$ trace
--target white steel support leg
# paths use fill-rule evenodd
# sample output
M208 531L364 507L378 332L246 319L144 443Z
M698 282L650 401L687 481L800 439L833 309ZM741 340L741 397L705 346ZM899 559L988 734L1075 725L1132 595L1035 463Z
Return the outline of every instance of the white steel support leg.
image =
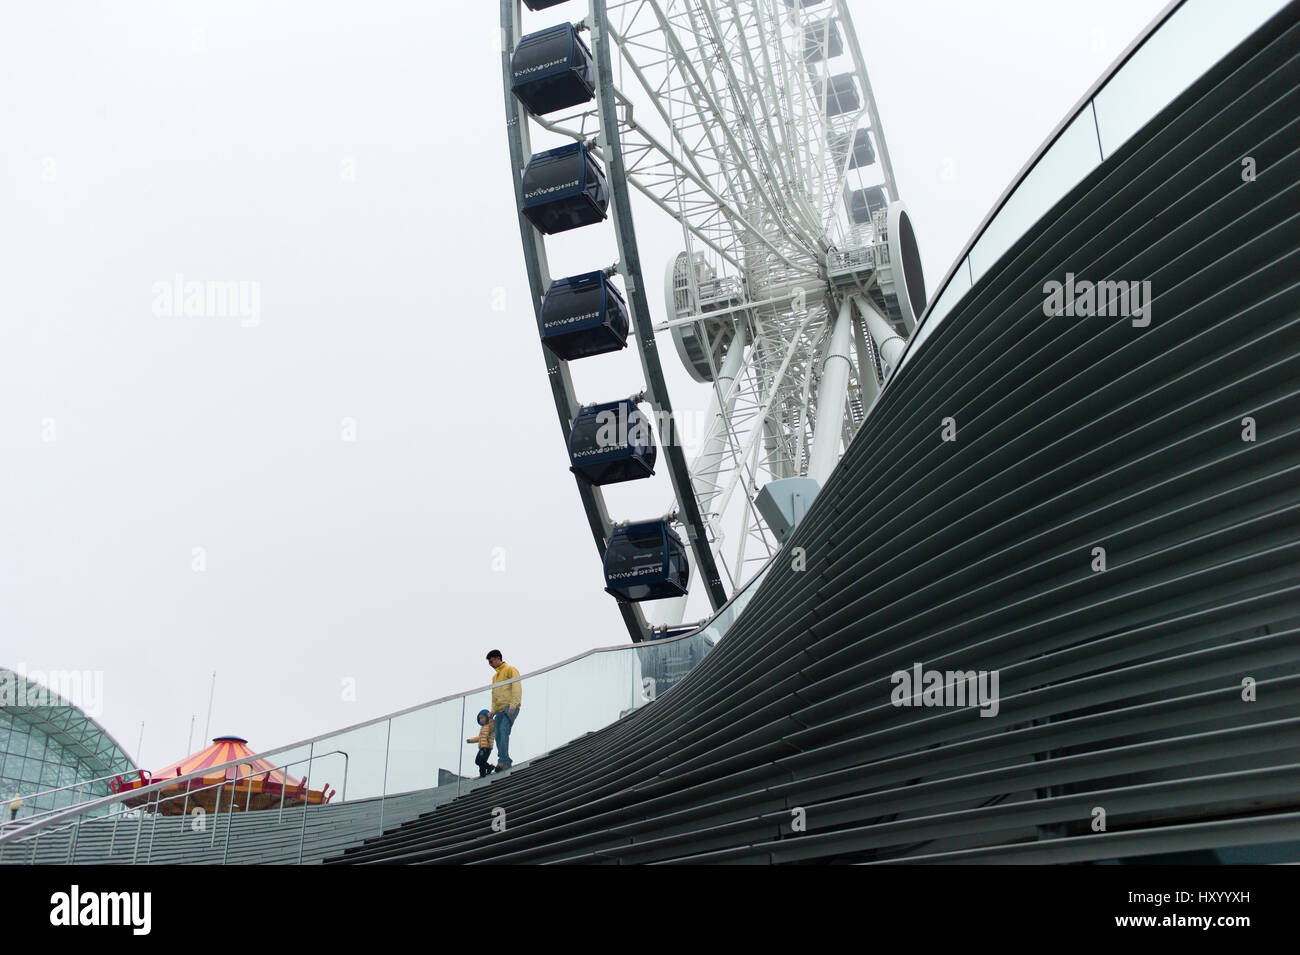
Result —
M763 419L764 444L768 467L774 479L779 479L793 476L790 458L785 451L782 440L783 432L779 423L771 417Z
M736 380L743 365L747 341L744 326L738 328L717 376L710 403L709 425L705 441L692 466L692 482L700 508L707 523L710 506L720 489L718 479L720 465L728 444L731 440L731 417L739 390ZM657 601L647 615L652 627L674 627L680 625L685 615L687 596Z
M877 380L874 360L871 351L868 347L864 327L865 320L862 316L860 310L854 310L858 313L853 324L855 349L858 361L857 365L860 391L864 412L869 409L879 393L880 386Z
M733 438L731 431L731 418L739 391L735 384L744 360L745 349L747 345L745 329L742 325L737 330L721 367L717 374L710 402L709 421L706 439L691 468L693 486L702 512L708 512L712 500L718 492L718 472L726 447Z
M891 370L896 367L906 345L905 339L901 338L878 308L867 297L858 295L853 298L861 312L882 360Z
M846 296L841 305L832 332L818 389L816 424L807 474L823 487L839 460L844 413L850 371L852 366L850 351L852 339L852 302Z

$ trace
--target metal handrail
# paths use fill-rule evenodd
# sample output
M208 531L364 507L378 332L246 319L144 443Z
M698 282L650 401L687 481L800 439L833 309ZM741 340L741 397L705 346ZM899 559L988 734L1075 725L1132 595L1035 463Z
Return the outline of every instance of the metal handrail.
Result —
M41 797L68 790L93 785L97 783L104 782L129 774L132 770L126 769L105 775L55 788L28 794L16 793L10 798L19 798L25 803L36 800ZM137 771L144 771L137 767L133 767Z
M233 819L239 785L243 782L247 782L248 798L245 802L246 809L252 794L252 780L273 772L285 772L287 784L288 769L301 763L309 763L335 755L343 755L345 764L341 791L345 792L350 760L349 754L344 750L338 749L320 754L314 754L266 769L220 780L195 789L186 788L180 822L185 825L189 819L188 805L191 795L231 785L232 793L227 815ZM35 844L42 835L64 832L70 829L76 830L69 846L68 862L72 862L81 820L86 813L78 813L74 822L61 826L53 825L54 820L44 820L34 826L30 824L31 817L21 831L12 832L0 842L25 844L30 840ZM154 789L153 810L153 822L146 862L151 858L153 838L159 814L158 808L163 800L161 783L158 788ZM130 808L137 812L141 829L147 809L146 803ZM286 784L281 789L278 822L282 817L285 796L289 788ZM138 828L132 859L134 864L139 850L140 832ZM234 765L252 767L252 760L258 757L245 757ZM192 778L191 774L184 777L168 777L164 782L171 783ZM144 794L149 787L144 787L131 793L117 794L126 796ZM218 792L218 804L213 814L214 820L221 815L220 796ZM230 768L228 764L221 767L209 767L203 774ZM231 825L227 821L226 849L228 853ZM114 820L114 840L117 824L125 813L121 813ZM216 826L214 821L211 844L215 844ZM304 826L306 810L311 806L304 799ZM168 796L166 801L175 801L180 795ZM308 777L304 776L302 781L310 788Z
M922 327L930 318L935 304L942 298L958 271L964 267L972 251L990 226L1026 179L1074 120L1089 106L1122 68L1174 13L1185 4L1187 0L1172 0L1121 53L1068 112L1014 177L973 233L931 296L922 314L917 320L895 370L908 362ZM884 394L895 377L892 373L885 381L866 412L865 419Z
M62 819L86 814L94 803L114 804L148 792L161 793L163 789L178 782L188 782L218 771L228 771L231 767L252 766L250 760L263 758L255 754L230 762L210 767L182 776L172 776L159 779L152 777L149 785L66 807L60 807L26 817L0 829L9 828L9 832L0 836L0 843L25 841L33 832L45 829ZM270 772L287 771L289 767L311 761L312 757L305 757L243 776L236 775L234 779L228 778L196 788L186 787L185 805L187 809L190 794L232 784L237 787L240 781L265 775ZM341 792L345 794L350 764L349 754L340 748L313 757L319 759L334 755L343 755L345 763ZM127 807L121 814L131 811L144 812L143 806ZM86 812L77 812L83 808Z
M589 650L525 675L496 683L492 683L409 707L254 755L258 758L267 758L327 741L343 734L356 731L452 700L462 699L513 683L529 680L601 653L618 652L636 652L646 648L665 645L696 636L722 615L762 577L761 571L699 627L688 632L654 641L596 648ZM160 792L165 786L198 778L212 772L246 763L250 757L246 756L181 776L154 781L148 785L125 793L117 793L47 812L44 816L26 816L24 827L0 833L0 845L22 838L36 830L105 807L112 806L143 794Z

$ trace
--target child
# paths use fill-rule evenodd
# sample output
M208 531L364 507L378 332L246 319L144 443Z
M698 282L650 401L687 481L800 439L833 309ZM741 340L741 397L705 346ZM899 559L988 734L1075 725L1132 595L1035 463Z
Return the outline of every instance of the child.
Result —
M477 722L482 728L477 736L468 738L465 742L470 743L477 742L479 747L475 762L479 769L480 778L486 776L497 768L488 762L494 743L494 727L491 715L488 710L484 709L477 714Z

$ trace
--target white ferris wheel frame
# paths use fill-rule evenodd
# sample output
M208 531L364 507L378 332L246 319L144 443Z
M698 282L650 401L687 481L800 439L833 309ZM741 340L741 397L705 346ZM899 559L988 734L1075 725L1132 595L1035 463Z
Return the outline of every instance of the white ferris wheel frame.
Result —
M531 115L511 93L510 57L523 32L520 0L501 0L503 68L507 121L517 198L531 143L530 124L587 145L606 167L618 256L614 270L622 277L645 382L637 393L655 412L674 497L668 515L682 527L693 558L692 587L703 586L715 611L771 557L774 541L755 502L764 481L807 475L822 484L852 438L893 356L915 323L909 309L890 316L881 308L881 284L892 294L886 266L903 211L860 44L844 0L813 0L814 12L781 0L589 0L586 18L575 25L589 32L596 76L595 101L553 116ZM693 462L687 462L675 430L672 405L660 362L659 336L670 336L683 359L683 333L706 341L706 367L691 373L713 383L707 432ZM681 224L685 251L666 271L667 320L652 322L632 217L631 189ZM845 212L854 132L867 129L874 151L875 184L888 196L889 211L855 227ZM550 283L544 238L520 213L520 229L536 311ZM618 603L633 641L681 623L686 600L665 600L658 620L651 624L638 604ZM580 407L566 362L543 350L564 435ZM601 556L614 528L601 488L577 479L580 496ZM831 115L835 77L849 74L861 98L856 107ZM808 60L801 44L834 46L835 31L850 69L832 75L829 54ZM727 515L737 512L740 526L734 559L726 560ZM830 143L848 134L848 148L838 157ZM697 331L706 327L728 332L714 339ZM731 341L724 353L711 343Z

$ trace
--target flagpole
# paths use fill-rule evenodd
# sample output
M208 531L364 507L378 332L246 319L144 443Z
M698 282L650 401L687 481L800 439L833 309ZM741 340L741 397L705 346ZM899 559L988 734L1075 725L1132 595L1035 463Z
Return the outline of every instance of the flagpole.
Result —
M209 705L206 718L204 735L203 739L206 741L209 739L210 723L213 701L215 691L216 671L213 670L209 701Z

